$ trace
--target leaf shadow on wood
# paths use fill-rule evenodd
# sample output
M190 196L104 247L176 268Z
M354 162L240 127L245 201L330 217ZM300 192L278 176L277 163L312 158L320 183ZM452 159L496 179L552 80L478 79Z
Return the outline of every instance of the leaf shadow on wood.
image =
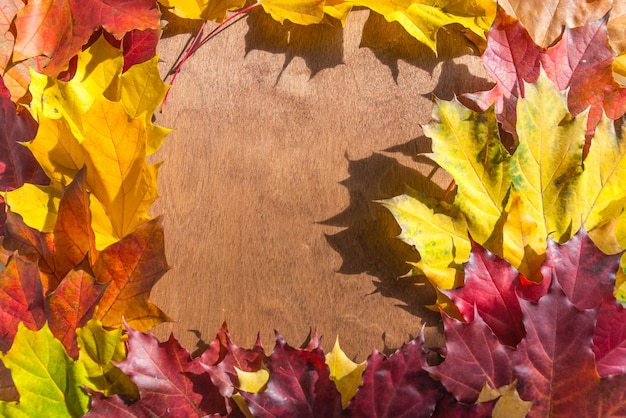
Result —
M186 331L193 333L197 340L196 344L195 349L191 354L191 357L194 358L198 357L205 351L210 347L210 342L208 343L203 339L201 331L197 329L189 329Z
M466 55L480 55L479 48L467 38L463 34L462 30L455 26L447 26L438 31L438 47L437 55L429 48L413 37L397 22L387 22L383 16L372 11L364 24L360 46L371 50L379 61L390 69L393 78L397 83L400 70L398 61L402 61L432 73L441 62L451 62L452 59ZM468 79L459 77L462 81Z
M438 324L440 315L424 307L434 303L436 296L431 286L418 277L401 277L409 271L409 266L406 261L416 261L420 258L415 250L397 238L400 230L393 217L378 201L404 193L407 186L424 190L426 185L432 189L431 193L441 195L442 191L431 179L415 170L403 166L395 159L376 152L369 157L359 160L348 160L348 169L349 177L340 183L349 191L350 204L343 212L319 223L326 225L347 228L337 233L325 236L328 243L344 260L337 273L348 275L365 273L376 278L373 282L376 288L375 292L402 302L399 307L420 318L429 325ZM416 141L420 148L428 147L428 140ZM428 160L421 158L422 162L430 163Z
M311 72L311 79L322 70L335 67L344 63L343 30L340 22L331 18L326 18L320 24L307 26L297 25L286 20L283 24L274 20L259 7L252 10L246 20L249 28L245 36L245 51L246 55L255 50L260 50L276 54L284 54L285 58L281 73L278 74L276 81L280 80L282 73L296 57L302 58Z

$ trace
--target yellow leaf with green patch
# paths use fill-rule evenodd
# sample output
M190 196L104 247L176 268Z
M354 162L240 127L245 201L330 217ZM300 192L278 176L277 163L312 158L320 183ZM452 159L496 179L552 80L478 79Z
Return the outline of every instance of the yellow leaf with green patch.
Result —
M517 107L517 132L519 139L519 145L508 165L509 175L525 206L537 223L537 227L542 234L561 242L568 239L578 230L585 211L580 209L576 200L575 178L582 172L581 162L586 130L586 113L574 118L568 111L566 98L543 73L535 84L525 84L525 100L519 100Z
M31 331L20 323L11 349L1 357L3 363L10 371L20 396L19 402L0 402L0 415L7 417L35 417L44 415L54 417L69 416L78 417L82 416L88 411L89 397L83 388L87 383L85 371L81 363L73 361L66 353L62 343L54 338L46 323L39 331Z
M409 188L405 194L383 201L383 205L391 211L402 230L399 238L408 244L415 247L420 254L421 260L415 264L436 287L443 289L452 289L456 282L456 273L455 264L461 264L469 258L471 246L467 232L467 224L464 217L454 208L447 207L444 202L438 203L434 199L424 196Z
M510 187L510 181L506 174L504 164L509 160L509 155L500 141L498 133L498 126L494 112L476 113L466 108L457 101L437 101L433 111L433 122L423 128L426 136L433 138L433 159L456 179L457 193L454 203L464 215L473 239L482 245L488 240L500 218Z
M82 364L86 372L86 378L91 389L101 392L108 397L116 394L129 396L134 399L139 399L138 387L112 362L120 362L126 359L126 351L121 326L110 331L106 330L98 319L93 318L82 328L76 330L77 340L80 351L77 361Z
M337 389L341 395L342 407L346 408L351 399L353 398L357 390L362 383L362 375L366 366L366 361L357 364L348 358L340 347L338 336L332 351L326 354L325 361L330 370L330 379L335 382Z

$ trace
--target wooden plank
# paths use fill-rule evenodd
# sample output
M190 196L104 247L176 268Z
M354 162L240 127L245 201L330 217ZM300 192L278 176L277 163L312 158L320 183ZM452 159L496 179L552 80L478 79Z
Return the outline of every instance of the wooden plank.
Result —
M174 130L156 157L165 161L159 176L160 198L152 213L165 215L167 257L173 268L153 290L152 300L178 322L157 328L162 338L171 330L191 350L211 340L225 318L238 345L251 346L258 331L268 351L273 347L273 329L277 329L292 345L300 345L315 326L325 338L325 348L330 349L338 333L345 352L362 360L376 347L381 351L395 348L419 333L423 322L436 337L439 317L424 307L434 295L425 287L397 277L409 271L404 261L410 254L409 248L393 237L400 231L387 211L373 201L403 193L406 183L439 195L449 179L424 157L411 158L415 153L429 151L429 140L423 137L421 126L431 119L432 93L449 98L459 92L488 88L477 57L464 55L473 51L473 46L455 30L439 32L442 45L439 58L407 35L401 28L365 10L352 12L345 28L333 23L307 27L275 23L259 8L206 44L186 63L157 122ZM161 43L162 69L169 69L191 35L167 36Z

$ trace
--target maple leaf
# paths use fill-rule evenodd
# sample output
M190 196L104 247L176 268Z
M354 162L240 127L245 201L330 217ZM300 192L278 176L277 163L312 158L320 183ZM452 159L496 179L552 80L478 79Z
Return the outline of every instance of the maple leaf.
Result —
M121 327L110 330L106 330L98 319L92 318L83 327L76 329L77 343L79 348L78 361L84 367L89 388L102 393L106 396L125 395L133 399L138 399L139 395L136 385L117 367L112 362L122 362L126 357L126 350Z
M337 389L341 394L342 406L345 409L350 401L354 396L361 383L363 373L366 367L366 361L358 364L348 358L339 345L339 339L338 336L331 352L326 354L326 363L329 367L330 371L330 379L335 382Z
M113 411L117 417L123 411L125 416L162 416L201 417L210 414L224 415L228 413L225 400L211 381L210 377L198 360L192 360L188 352L172 336L166 343L159 343L154 336L142 333L128 327L128 353L126 359L117 365L137 386L141 399L127 404L117 395L111 398L105 398L99 394L93 394L92 407L87 417L109 416Z
M319 23L324 19L324 6L325 0L300 0L296 1L288 0L261 0L260 2L266 13L270 14L273 19L281 23L286 19L296 24L307 25Z
M384 16L388 22L396 21L402 25L411 35L437 53L437 33L443 26L456 23L461 25L481 38L485 40L485 33L491 26L496 14L497 4L490 0L475 0L470 2L455 0L447 0L443 1L431 0L416 2L408 0L390 2L382 0L351 0L355 6L364 6Z
M621 304L602 304L596 325L593 343L593 350L596 360L596 367L599 374L603 377L626 374L626 329L623 325L626 321L626 311Z
M46 324L38 331L31 331L21 323L11 349L1 357L2 361L10 371L20 396L19 402L0 402L0 415L7 417L39 416L43 411L50 416L69 416L78 417L82 416L88 411L89 395L82 389L85 382L85 372L81 364L75 362L67 355L61 343L54 337Z
M525 84L525 97L518 101L517 130L520 144L511 156L502 146L495 124L494 108L478 113L468 110L457 101L437 102L434 109L434 122L424 128L425 133L432 138L433 150L432 158L452 175L458 186L452 210L426 211L422 209L429 202L419 195L411 192L386 202L402 229L401 239L417 248L422 256L422 263L437 267L462 263L467 259L460 243L468 242L470 235L478 243L508 261L529 280L539 282L543 279L541 269L546 251L546 238L550 236L559 242L565 242L583 226L603 251L614 253L621 250L622 230L614 221L623 211L626 185L622 180L626 166L624 138L617 138L613 123L604 116L600 121L583 167L582 159L586 130L586 115L572 116L568 111L563 93L559 92L542 71L535 84ZM442 289L452 289L454 281L441 282L439 273L418 266L431 282ZM442 237L435 246L427 245L433 240L419 231L437 231ZM459 217L467 223L467 233L460 228L450 229L449 224L462 225Z
M162 31L153 29L139 30L136 29L129 32L123 37L121 46L123 51L124 63L122 71L125 72L134 65L143 63L156 56L156 51L157 45L161 37Z
M407 188L407 193L381 202L389 209L402 229L401 233L398 238L415 247L421 255L421 260L417 263L412 263L414 267L423 272L436 287L442 289L451 289L462 283L458 268L469 256L471 249L471 244L467 234L467 222L459 211L443 202L439 203L432 199L425 196L414 190Z
M154 285L169 268L165 256L163 227L159 217L140 226L133 232L118 242L108 247L100 253L98 258L93 267L94 273L99 282L108 284L100 302L96 317L100 319L105 327L115 327L122 324L122 318L134 327L141 330L147 330L160 323L172 320L148 299L151 290Z
M23 110L18 111L17 107L11 100L10 92L6 87L2 78L0 76L0 126L3 126L0 130L0 192L5 192L19 187L26 183L47 184L48 180L30 151L21 142L27 142L33 139L37 131L37 124L29 114ZM4 235L5 213L4 197L0 194L0 235Z
M13 25L13 21L18 11L25 6L24 2L17 0L7 0L0 3L0 76L2 76L4 84L10 92L11 100L16 102L20 99L27 93L30 80L29 68L35 68L40 69L43 63L42 57L32 58L23 61L15 62L12 58L15 41L15 31Z
M524 82L531 83L537 81L540 65L544 68L549 78L554 81L560 90L568 90L568 108L573 115L578 115L590 107L587 127L589 136L593 135L596 126L604 113L613 120L618 119L626 112L626 90L619 85L613 77L612 67L614 56L608 42L606 19L601 19L578 28L567 27L561 39L547 50L535 44L523 24L501 11L488 35L487 48L481 58L484 65L490 75L497 83L493 89L487 92L472 93L462 96L473 101L483 110L495 103L499 121L506 131L516 135L516 103L519 97L524 97Z
M45 297L39 270L36 262L30 262L16 254L9 258L8 264L0 276L0 317L2 321L0 328L0 350L5 350L10 347L18 328L18 324L22 324L32 330L39 330L47 319L51 331L64 345L66 350L70 356L74 357L78 354L75 336L76 328L81 327L89 320L102 296L105 286L96 282L94 278L83 270L74 270L70 271L55 290Z
M607 26L609 34L609 40L612 48L619 54L615 59L613 66L614 76L622 85L626 85L626 31L624 30L626 21L626 5L622 2L614 2L613 7L611 10Z
M186 19L198 19L215 21L220 23L225 20L227 11L239 9L245 5L245 1L239 0L161 0L160 3L169 9L173 14Z
M51 331L62 343L71 357L76 357L78 353L78 346L76 340L76 329L83 327L92 316L106 288L106 284L97 283L94 277L83 270L71 270L55 290L48 295L49 319L49 326Z
M529 31L535 43L543 47L548 47L558 38L562 31L563 26L579 27L603 17L611 8L613 2L609 0L604 0L589 2L578 0L557 0L539 1L535 0L520 2L522 1L501 0L497 3L510 15L516 17Z
M329 417L340 416L342 411L341 397L334 384L330 379L330 371L325 362L323 351L318 347L313 347L309 350L305 349L296 349L288 345L278 333L274 350L264 363L269 372L270 376L266 389L257 393L240 392L248 404L251 413L258 417L295 416L302 417L315 417L320 416Z
M369 417L398 417L402 416L423 417L430 417L435 409L437 403L443 396L445 392L440 383L431 378L423 368L426 358L423 348L422 336L404 345L388 358L379 352L375 350L369 358L363 376L363 384L350 403L350 410L354 416Z
M48 233L42 233L27 226L20 216L9 210L8 215L7 232L1 246L6 250L13 251L17 250L21 255L38 264L45 293L56 289L58 285L74 267L78 266L88 255L93 262L95 258L95 251L94 236L90 226L89 200L85 185L84 170L80 170L73 181L65 190L60 200L58 212L52 231Z
M69 60L77 54L93 33L101 27L120 40L126 33L134 29L158 29L160 25L160 14L155 1L151 0L130 1L126 0L117 0L106 2L96 0L82 1L66 0L60 1L37 0L31 1L17 13L15 20L17 35L13 54L14 60L19 61L29 58L44 55L51 59L44 68L45 73L54 77L67 67Z
M17 255L9 257L8 263L0 275L0 351L4 352L10 348L17 332L19 324L33 330L41 328L45 322L45 304L43 290L38 271L37 264L29 261Z
M494 300L494 312L517 297L522 316L514 319L522 322L525 335L515 347L501 345L502 330L490 327L476 311L472 322L462 323L444 316L444 328L446 336L446 358L442 365L428 368L458 400L471 403L477 399L486 381L490 387L500 387L518 379L521 399L534 402L529 416L615 416L615 411L623 411L626 405L619 387L623 376L602 379L597 370L597 364L622 363L624 356L620 353L623 342L620 336L609 342L605 337L608 323L626 319L610 293L618 260L617 256L604 256L590 241L585 231L581 229L574 239L562 245L551 243L546 265L551 270L553 278L545 288L544 293L537 301L524 299L522 286L537 286L519 281L512 284L508 275L489 274L504 297ZM502 269L501 260L484 256L470 260L478 270L487 266L492 272ZM469 297L479 295L480 289L471 289L480 282L472 279L458 293L467 291ZM601 366L604 374L619 373L621 369ZM603 401L588 406L588 400L597 398ZM623 322L610 327L625 326ZM587 262L596 268L586 268ZM580 414L585 410L589 415ZM601 323L599 331L596 324Z
M10 61L15 39L13 34L11 31L11 24L15 16L20 9L24 7L24 3L19 0L9 0L11 1L6 1L0 4L0 36L0 61L0 70L3 74Z
M514 347L521 341L525 334L522 322L522 315L521 308L515 293L510 290L519 282L519 273L507 262L479 246L475 245L465 268L465 284L463 288L445 292L463 315L465 321L470 322L474 320L475 312L477 312L499 338L501 343ZM550 280L549 276L543 280Z
M210 343L208 348L204 351L200 357L200 361L210 375L212 382L219 390L224 397L231 397L235 391L236 388L240 387L240 372L256 372L263 367L263 362L266 356L258 337L252 349L245 349L237 346L231 339L226 323L223 323L217 334L216 338Z

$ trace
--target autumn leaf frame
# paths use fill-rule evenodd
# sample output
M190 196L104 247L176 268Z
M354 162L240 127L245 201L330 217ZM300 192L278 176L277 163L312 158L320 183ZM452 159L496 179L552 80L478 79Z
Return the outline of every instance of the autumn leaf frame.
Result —
M424 274L439 291L438 307L443 310L446 337L445 362L429 366L422 335L387 357L376 351L362 364L353 363L337 344L325 354L315 334L306 348L293 348L277 333L275 349L268 356L259 341L249 350L234 345L225 323L207 349L195 359L173 338L162 343L145 331L170 318L149 300L150 289L169 268L165 258L161 220L147 214L157 196L156 181L159 165L147 164L146 157L157 151L170 131L152 123L152 114L164 100L168 89L159 76L155 55L161 26L159 7L154 1L69 2L9 2L2 6L0 104L5 129L2 133L3 240L0 254L5 268L0 274L0 360L0 415L31 416L45 410L58 416L152 415L199 416L398 416L517 416L622 414L626 409L621 389L626 370L626 315L614 295L623 300L624 273L619 258L625 246L625 147L612 122L626 113L626 91L614 78L624 77L625 43L622 29L626 6L599 1L591 8L562 8L537 18L532 6L480 0L470 2L304 1L266 0L246 6L239 1L195 2L164 0L160 5L182 18L224 22L259 5L276 20L308 25L335 18L343 24L352 7L365 7L398 24L436 53L439 28L454 23L463 27L469 37L487 40L482 62L497 82L492 91L471 93L451 102L438 101L425 132L433 141L433 159L456 179L454 203L434 202L413 191L385 202L403 229L401 238L418 249L422 259L413 265L414 274ZM200 40L200 31L176 69L215 32ZM502 146L503 131L512 136L515 150L511 152ZM480 339L490 350L470 349ZM574 396L567 387L572 378L578 382ZM575 24L561 35L563 21ZM585 403L589 398L599 399L599 406Z

